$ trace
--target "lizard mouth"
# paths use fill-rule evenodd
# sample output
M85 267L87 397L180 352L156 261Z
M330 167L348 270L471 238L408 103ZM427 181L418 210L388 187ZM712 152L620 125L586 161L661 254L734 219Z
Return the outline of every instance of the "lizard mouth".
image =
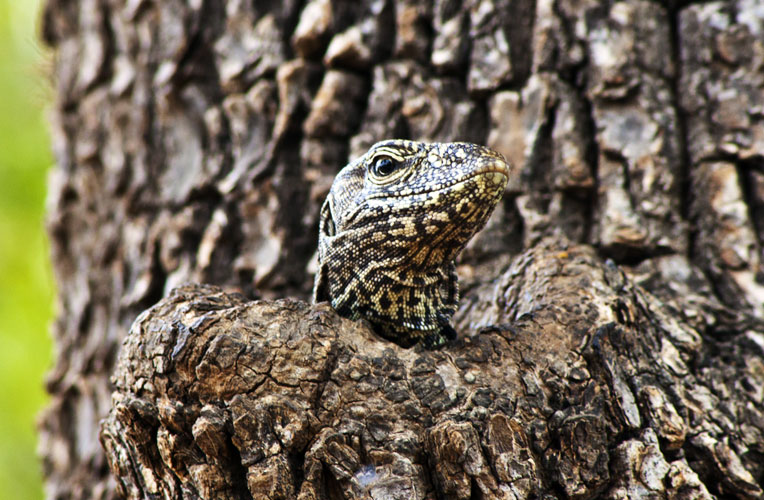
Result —
M498 173L503 175L508 178L510 174L510 167L506 162L502 161L497 161L488 163L475 169L467 178L488 173Z

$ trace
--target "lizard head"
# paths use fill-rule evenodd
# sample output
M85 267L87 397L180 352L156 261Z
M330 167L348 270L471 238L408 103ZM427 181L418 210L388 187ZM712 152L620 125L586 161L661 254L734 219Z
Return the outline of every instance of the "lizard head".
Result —
M377 251L418 268L431 268L452 261L472 236L484 226L506 187L509 175L509 167L501 155L485 147L469 143L426 143L403 140L390 140L376 143L368 152L341 171L335 180L330 195L330 212L336 231L365 231L367 240L377 242Z
M510 169L501 155L485 147L467 143L425 143L401 140L378 142L364 155L348 164L336 177L321 211L319 229L319 266L314 285L314 301L328 300L340 315L354 319L367 318L379 334L407 347L421 340L428 346L438 346L457 336L450 322L459 299L454 259L472 236L484 226L506 187Z

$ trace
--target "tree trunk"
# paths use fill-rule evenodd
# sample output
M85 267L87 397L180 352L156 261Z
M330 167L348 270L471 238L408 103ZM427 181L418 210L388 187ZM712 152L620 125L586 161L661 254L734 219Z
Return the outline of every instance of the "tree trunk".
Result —
M41 446L49 498L168 498L695 498L764 496L764 156L764 16L755 1L692 3L498 0L248 2L203 0L47 0L42 34L55 51L57 99L53 117L57 166L50 179L49 222L59 293L56 364L47 380L52 400L41 420ZM498 210L457 262L463 299L454 321L461 340L437 352L402 348L373 336L367 324L340 319L326 304L307 305L315 264L318 210L338 169L377 140L394 137L437 141L466 140L488 145L504 154L516 170ZM188 281L218 285L179 287Z

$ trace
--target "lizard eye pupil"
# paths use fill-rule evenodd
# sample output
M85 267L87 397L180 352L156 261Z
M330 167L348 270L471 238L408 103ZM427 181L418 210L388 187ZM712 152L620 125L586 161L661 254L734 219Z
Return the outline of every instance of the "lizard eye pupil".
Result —
M382 177L389 175L395 171L397 166L393 160L389 158L379 158L373 163L372 168L372 172L375 176Z

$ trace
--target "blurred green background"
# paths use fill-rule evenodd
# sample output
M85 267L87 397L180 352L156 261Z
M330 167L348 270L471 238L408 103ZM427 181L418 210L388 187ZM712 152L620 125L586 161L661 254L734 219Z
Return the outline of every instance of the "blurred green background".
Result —
M0 498L41 499L43 495L40 467L35 453L36 441L35 420L46 400L43 385L44 374L51 364L52 354L49 326L52 319L53 286L49 258L48 244L43 225L46 172L52 163L45 114L52 100L52 87L49 76L50 57L38 39L41 0L0 0Z

